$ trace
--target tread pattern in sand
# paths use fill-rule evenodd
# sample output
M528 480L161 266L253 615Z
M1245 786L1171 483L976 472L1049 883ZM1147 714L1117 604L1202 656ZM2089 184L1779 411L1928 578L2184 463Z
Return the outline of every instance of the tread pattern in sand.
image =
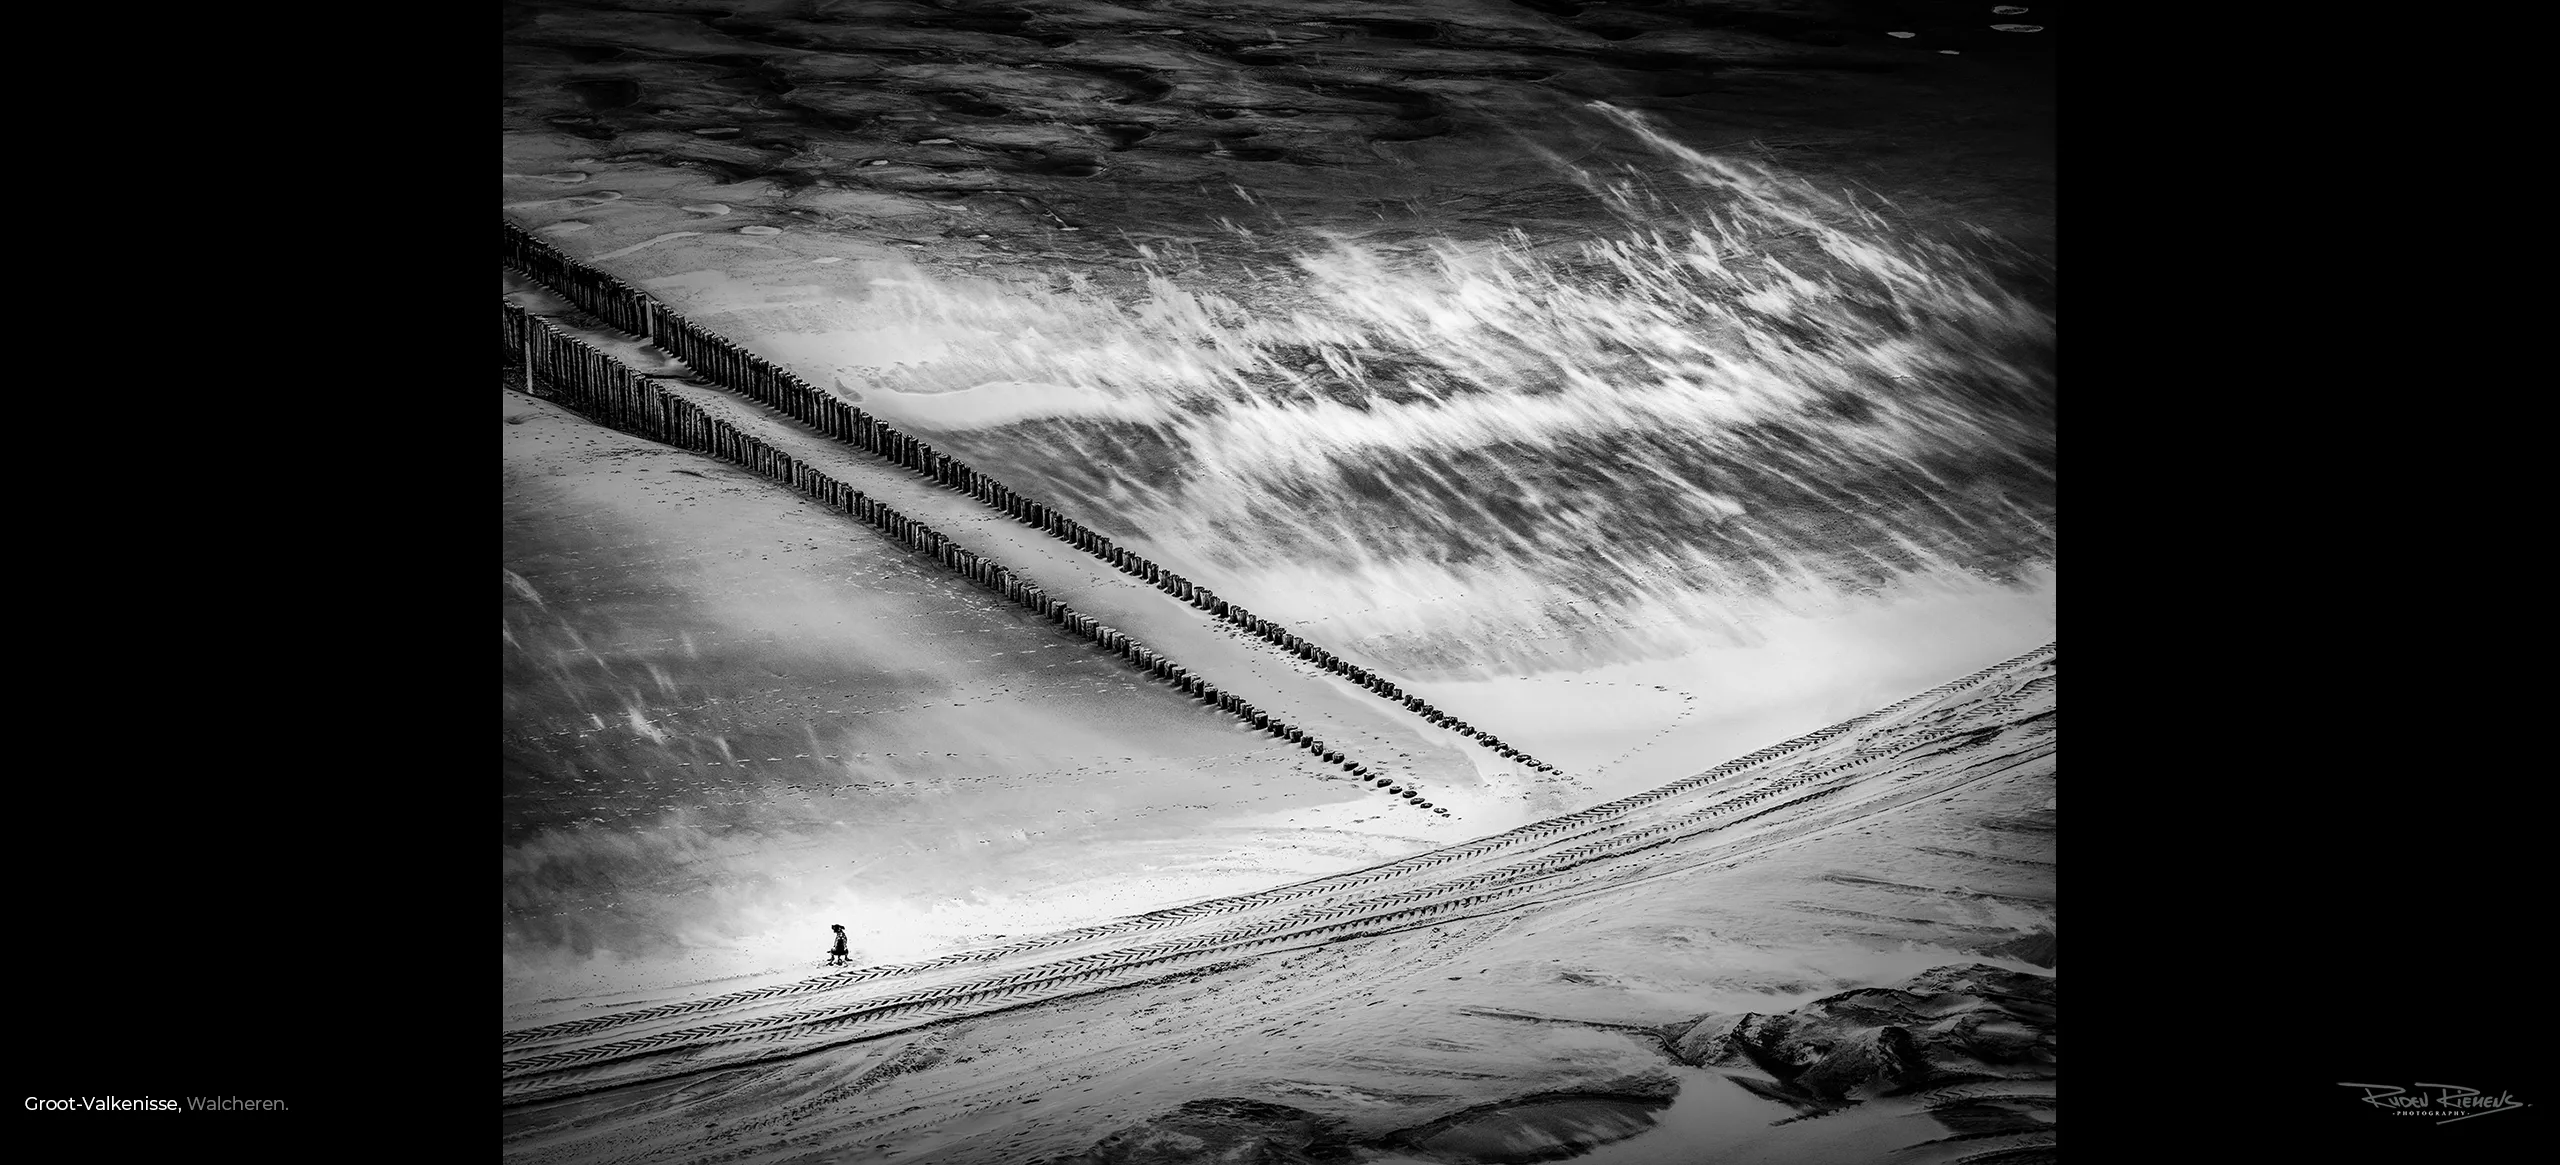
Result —
M2042 713L2055 696L2049 683L2027 702L2014 698L2027 681L2052 675L2054 649L2050 646L1868 714L1618 802L1371 869L907 965L867 968L782 985L552 1024L505 1034L501 1101L519 1105L754 1062L954 1019L1186 973L1243 957L1496 912L1530 895L1546 901L1662 873L1665 867L1729 861L1799 837L2026 767L2053 764L2052 740L2012 730L1983 734L1984 723ZM1973 742L1958 755L1932 749L1956 736Z

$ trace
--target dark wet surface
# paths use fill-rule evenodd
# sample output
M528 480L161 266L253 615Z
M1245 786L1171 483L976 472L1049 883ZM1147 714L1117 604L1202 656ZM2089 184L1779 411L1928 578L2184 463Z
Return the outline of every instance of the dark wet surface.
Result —
M1830 171L1899 195L1921 195L2029 242L2050 243L2052 35L1991 32L1988 5L1943 3L1362 4L1168 3L1140 9L1066 0L972 3L939 5L745 6L675 3L622 12L613 5L518 3L505 6L506 84L513 119L551 124L642 156L801 186L822 183L984 199L975 208L1003 218L1008 198L1128 227L1131 199L1158 191L1176 212L1201 183L1252 185L1277 207L1331 210L1342 179L1368 185L1390 147L1442 138L1490 142L1514 135L1573 149L1575 105L1601 99L1661 116L1707 148L1751 146L1806 171ZM979 154L977 167L944 165L940 179L864 174L870 156L902 157L941 136ZM1067 159L974 139L992 130L1032 130L1095 142ZM750 153L717 153L671 138L706 125L735 126L766 144ZM872 143L868 157L795 147L790 141ZM1109 193L1077 186L1104 177Z

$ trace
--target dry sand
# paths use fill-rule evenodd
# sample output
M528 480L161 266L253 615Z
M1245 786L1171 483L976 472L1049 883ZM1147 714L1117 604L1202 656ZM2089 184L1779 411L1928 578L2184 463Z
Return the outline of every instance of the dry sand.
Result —
M908 984L959 1001L954 968L835 982L771 1000L664 996L656 1022L633 1010L589 1024L526 1033L511 1062L560 1064L516 1081L535 1090L508 1112L510 1155L527 1160L682 1160L737 1151L813 1160L1058 1160L1194 1102L1237 1100L1289 1106L1370 1160L1469 1160L1429 1151L1435 1125L1538 1098L1615 1107L1514 1111L1491 1141L1513 1146L1581 1129L1622 1141L1616 1160L1668 1160L1709 1145L1769 1161L1875 1155L1944 1136L1984 1089L2050 1106L2051 1034L1997 1063L1937 1064L1916 1089L1837 1100L1792 1096L1753 1066L1710 1074L1683 1064L1664 1034L1704 1015L1785 1012L1842 989L1892 983L1946 964L2000 966L2040 976L2053 960L2053 667L2049 655L1708 785L1591 822L1587 831L1381 881L1273 901L1280 911L1354 909L1360 897L1423 915L1351 938L1270 929L1251 900L1187 927L1098 935L1052 949L1105 968L1115 951L1199 936L1198 955L1160 967L1149 984L1078 995L1110 981L1077 971L1038 1007L998 999L948 1013L879 1011ZM980 973L1003 983L1040 983L1039 963L994 959ZM1285 1131L1267 1119L1223 1121L1220 1136L1265 1142ZM1627 1107L1627 1097L1673 1100L1670 1108ZM1830 1113L1802 1129L1790 1118Z

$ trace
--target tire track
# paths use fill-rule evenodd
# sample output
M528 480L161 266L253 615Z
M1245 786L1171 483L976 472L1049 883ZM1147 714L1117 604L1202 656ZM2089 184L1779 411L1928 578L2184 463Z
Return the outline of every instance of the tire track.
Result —
M1751 782L1725 791L1737 795L1697 812L1709 816L1736 802L1754 803L1816 776L1812 773L1790 779L1781 767L1752 772L1859 727L1980 685L2007 668L2053 650L2048 647L1872 712L1727 762L1694 777L1576 813L1524 826L1498 835L1377 866L1250 895L1151 912L1115 922L1026 939L978 951L956 953L920 962L861 969L797 982L507 1033L506 1046L537 1045L638 1022L843 988L885 978L918 976L1083 943L1170 929L1309 898L1334 895L1535 844L1628 831L1630 814L1740 776Z
M1870 724L1885 722L1928 703L1968 691L2011 669L2045 662L2054 649L2051 645L1866 714L1726 762L1693 777L1586 810L1386 864L1244 896L1155 911L1110 923L1024 939L998 947L947 955L926 961L860 969L782 985L506 1033L507 1046L544 1043L633 1022L847 987L884 978L913 976L1098 940L1167 929L1306 898L1337 894L1534 844L1629 829L1627 815L1739 776L1775 782L1786 770L1752 771Z
M2053 744L1978 733L1985 712L2022 703L1996 699L2036 672L2048 648L1862 717L1648 793L1508 833L1363 871L912 964L877 968L506 1033L501 1101L522 1104L764 1060L937 1023L1199 971L1205 965L1517 908L1525 899L1550 900L1667 872L1629 858L1710 834L1727 834L1708 851L1679 853L1683 867L1745 854L2049 758ZM1902 727L1925 720L1921 733L1880 749L1865 737L1840 739L1855 726ZM1912 755L1959 736L1974 740L1978 757ZM1839 745L1826 764L1788 758L1825 742ZM1932 769L1926 780L1883 771L1916 764ZM2035 702L2053 699L2048 685Z

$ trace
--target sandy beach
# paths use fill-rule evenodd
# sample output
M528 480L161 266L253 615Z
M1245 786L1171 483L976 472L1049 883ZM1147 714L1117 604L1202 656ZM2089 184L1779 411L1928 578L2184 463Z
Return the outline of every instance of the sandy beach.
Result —
M795 491L728 463L604 426L503 364L503 1152L509 1161L1289 1162L2050 1160L2053 1122L2055 560L2049 286L2051 244L2039 50L1968 17L1893 38L1848 6L1215 5L1211 4L511 6L502 187L506 220L823 389L911 432L1555 767L1521 764L1248 636L979 503L756 405L510 269L501 296L713 416L926 522L1447 809L1430 814L1180 693ZM852 966L827 967L828 925L843 924Z

